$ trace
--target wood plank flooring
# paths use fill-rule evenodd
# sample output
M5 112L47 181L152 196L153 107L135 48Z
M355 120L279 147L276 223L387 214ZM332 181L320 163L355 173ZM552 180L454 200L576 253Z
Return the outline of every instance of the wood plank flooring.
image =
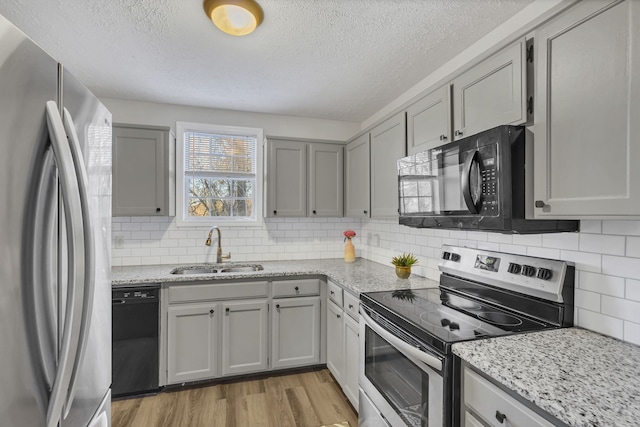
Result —
M314 427L347 421L351 427L358 427L356 413L327 369L315 369L310 371L288 374L281 374L249 380L229 382L208 386L195 386L191 388L164 392L151 396L114 401L112 405L112 427L246 427Z

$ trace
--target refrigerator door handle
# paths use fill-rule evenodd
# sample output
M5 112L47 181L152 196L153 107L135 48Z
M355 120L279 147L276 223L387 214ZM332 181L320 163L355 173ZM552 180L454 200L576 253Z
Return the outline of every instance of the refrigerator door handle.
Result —
M95 288L95 265L94 238L91 220L88 193L89 182L81 147L75 128L72 117L66 107L63 111L63 123L73 158L78 184L81 205L84 243L84 294L82 308L81 330L79 340L79 345L74 362L70 385L63 412L63 418L67 417L72 405L76 389L78 372L87 346L89 328L93 311L93 300Z
M55 101L47 101L46 106L47 126L58 168L63 206L67 224L68 269L69 273L68 280L65 316L63 325L58 367L50 394L46 417L46 427L55 427L59 423L69 387L73 370L73 363L76 358L81 330L82 306L77 303L83 300L84 287L82 283L85 277L83 255L85 251L82 226L83 222L80 195L72 154L68 143L62 120Z

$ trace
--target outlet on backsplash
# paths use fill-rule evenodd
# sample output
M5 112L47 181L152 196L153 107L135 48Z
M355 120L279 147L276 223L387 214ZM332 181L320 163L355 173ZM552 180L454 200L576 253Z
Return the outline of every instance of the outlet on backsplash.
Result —
M368 246L379 247L380 245L380 235L376 233L369 233L371 232L367 233L367 244Z
M114 247L117 249L122 249L124 246L124 236L120 235L115 235L113 241L114 239Z

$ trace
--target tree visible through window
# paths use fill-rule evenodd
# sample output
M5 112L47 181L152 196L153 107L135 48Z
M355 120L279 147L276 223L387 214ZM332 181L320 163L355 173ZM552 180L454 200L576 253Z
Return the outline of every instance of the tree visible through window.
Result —
M256 195L258 191L256 186L258 135L249 132L245 134L190 129L185 127L182 131L183 143L183 186L184 220L188 222L206 218L252 220L256 219Z

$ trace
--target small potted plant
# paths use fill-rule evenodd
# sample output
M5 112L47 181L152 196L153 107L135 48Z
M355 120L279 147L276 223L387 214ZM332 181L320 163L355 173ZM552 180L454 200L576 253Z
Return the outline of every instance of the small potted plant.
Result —
M410 276L411 272L411 266L417 263L418 259L414 255L410 253L403 253L402 255L393 257L391 262L395 267L397 276L402 279L406 279Z

